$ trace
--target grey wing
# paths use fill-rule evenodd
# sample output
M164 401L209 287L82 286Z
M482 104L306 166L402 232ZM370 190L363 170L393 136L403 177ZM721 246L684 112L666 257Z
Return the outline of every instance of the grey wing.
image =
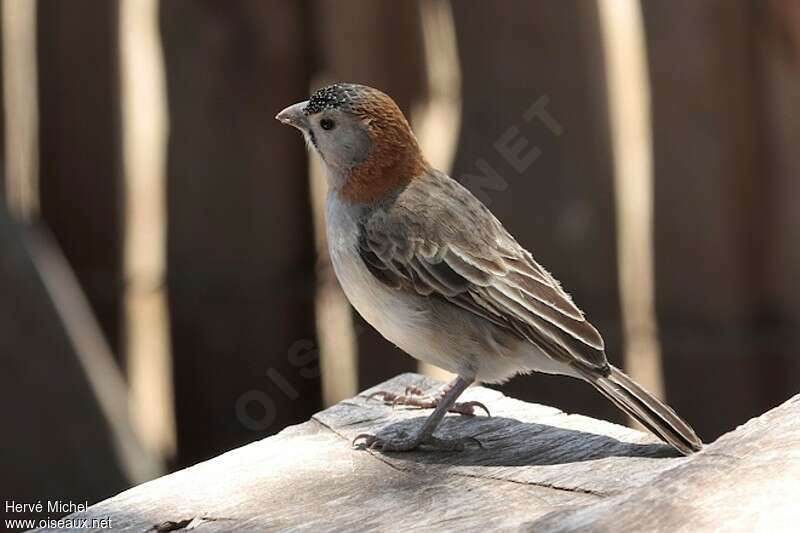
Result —
M487 210L481 228L470 231L470 223L440 225L451 233L446 238L429 226L389 220L385 217L376 217L362 226L359 241L360 255L370 272L383 283L398 290L414 291L421 295L442 299L513 333L519 337L534 344L554 359L605 374L608 370L603 339L550 274L543 268L505 231L497 220ZM480 238L487 224L495 225L493 239ZM452 229L461 226L463 233L454 234Z

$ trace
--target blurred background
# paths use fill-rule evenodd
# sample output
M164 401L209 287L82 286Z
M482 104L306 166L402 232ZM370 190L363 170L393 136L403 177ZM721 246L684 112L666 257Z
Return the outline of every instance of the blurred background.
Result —
M0 397L5 438L0 456L0 491L5 499L96 501L140 482L282 430L326 406L404 371L442 372L424 367L383 340L349 308L328 266L323 231L324 177L297 132L277 124L274 114L335 80L364 83L390 93L407 113L430 160L473 190L540 261L552 270L606 336L609 359L670 402L707 442L798 393L800 385L800 3L795 0L572 0L566 1L368 0L1 0L2 87L0 205ZM515 397L619 422L625 418L591 388L562 377L517 377L500 389Z

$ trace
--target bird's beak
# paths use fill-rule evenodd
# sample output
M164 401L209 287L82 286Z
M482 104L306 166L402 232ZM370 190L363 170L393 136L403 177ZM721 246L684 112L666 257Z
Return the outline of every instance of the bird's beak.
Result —
M304 130L308 129L308 120L303 110L307 105L309 101L304 101L288 107L279 112L275 117L280 123L292 126L301 130Z

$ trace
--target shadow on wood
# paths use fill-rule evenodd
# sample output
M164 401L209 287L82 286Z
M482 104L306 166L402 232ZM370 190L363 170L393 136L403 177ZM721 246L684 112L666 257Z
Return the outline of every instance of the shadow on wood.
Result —
M390 454L355 449L349 444L357 433L394 430L421 423L420 411L390 407L367 396L378 389L401 393L408 384L431 390L442 384L415 374L405 374L315 415L310 421L198 465L141 486L99 504L73 518L110 517L116 531L141 531L160 523L202 524L205 531L322 530L429 530L485 531L487 527L497 530L576 531L641 531L710 530L725 527L726 531L779 530L800 518L796 481L800 475L800 395L746 424L691 457L681 457L650 435L607 422L561 412L554 408L521 402L480 386L466 390L465 398L483 402L495 416L467 418L449 414L442 426L445 436L472 436L481 443L460 452L421 452Z

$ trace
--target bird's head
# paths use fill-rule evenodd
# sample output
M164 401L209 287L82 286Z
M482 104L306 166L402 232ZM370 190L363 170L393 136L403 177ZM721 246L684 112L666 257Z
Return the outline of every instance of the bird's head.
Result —
M361 203L376 201L391 191L407 183L427 170L428 166L422 155L415 137L406 119L396 104L389 96L374 88L353 84L335 84L316 91L309 100L288 107L275 116L280 122L298 128L323 161L327 171L330 186L345 200Z

